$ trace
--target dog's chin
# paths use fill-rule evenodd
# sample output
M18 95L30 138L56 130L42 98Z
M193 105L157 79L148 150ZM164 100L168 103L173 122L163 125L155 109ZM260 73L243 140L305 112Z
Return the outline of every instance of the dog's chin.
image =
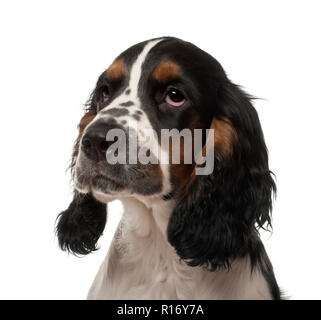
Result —
M95 199L99 201L99 202L106 203L110 202L118 198L118 196L117 195L113 195L102 192L99 190L92 189L91 192L91 193Z
M78 192L86 194L91 193L98 201L106 203L115 199L122 194L127 193L127 187L123 184L117 181L112 178L99 174L91 176L84 176L80 179L76 176L74 179L74 184L75 188Z

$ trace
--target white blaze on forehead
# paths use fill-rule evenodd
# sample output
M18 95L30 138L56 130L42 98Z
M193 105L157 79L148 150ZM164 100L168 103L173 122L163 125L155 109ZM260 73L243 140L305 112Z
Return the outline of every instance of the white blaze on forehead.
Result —
M119 96L114 99L111 103L101 110L98 113L95 119L91 124L101 118L114 118L118 123L126 119L127 127L142 129L151 129L152 127L150 122L146 114L141 109L141 104L140 100L138 96L138 89L139 83L142 73L142 67L150 50L159 42L163 41L163 39L156 39L148 42L144 47L142 51L138 55L136 59L133 64L129 73L129 81L128 85ZM129 115L119 116L115 117L105 112L111 109L115 108L119 108L122 103L125 103L129 101L133 102L134 106L130 106L127 110L129 111ZM142 114L138 122L133 116L136 110L141 110ZM130 91L129 95L125 93L128 92L128 88Z
M157 39L159 40L154 40L147 43L143 49L143 51L139 54L137 59L132 66L130 73L129 86L131 90L130 97L134 98L138 98L138 87L142 72L142 66L149 52L155 45L161 41L163 40L161 39Z
M118 108L120 104L129 101L129 100L133 102L137 108L140 108L140 102L138 96L138 89L139 81L141 77L142 73L142 66L149 52L155 45L164 39L156 39L158 40L153 40L147 43L140 54L138 55L136 60L133 64L129 73L129 82L128 87L125 88L121 94L117 97L106 107L99 111L95 119L92 123L96 121L102 117L104 118L113 117L104 113L107 109ZM130 127L130 123L133 123L133 117L124 116L122 117L117 117L116 120L121 120L126 119ZM126 90L130 89L130 95L126 94ZM133 109L131 106L129 109Z
M142 67L150 50L158 43L164 39L159 39L148 42L145 46L142 52L138 55L137 59L132 66L130 73L129 86L130 91L129 100L133 101L136 108L141 109L140 101L138 95L138 89L139 83L142 73ZM168 154L167 150L163 150L161 149L159 153L155 154L158 158L160 162L160 166L164 177L163 182L163 188L162 192L167 193L171 191L169 170L167 162L165 159L168 159ZM128 126L136 129L139 137L141 130L153 130L152 126L147 116L144 112L139 122L130 117L125 116L126 120L128 120ZM152 135L150 135L150 143L154 144L158 146L158 140Z
M126 101L129 100L133 102L134 106L129 108L130 114L126 116L121 117L122 120L127 120L127 125L132 128L138 131L141 130L149 130L153 128L145 112L141 108L141 104L140 100L138 96L138 89L139 83L142 73L142 67L150 50L158 43L164 39L156 39L158 40L153 40L147 43L140 54L138 56L136 60L133 64L130 71L129 78L129 83L128 87L130 90L130 94L126 97ZM134 118L132 116L137 110L141 110L143 114L140 116L140 120L138 121ZM157 141L154 142L157 143Z

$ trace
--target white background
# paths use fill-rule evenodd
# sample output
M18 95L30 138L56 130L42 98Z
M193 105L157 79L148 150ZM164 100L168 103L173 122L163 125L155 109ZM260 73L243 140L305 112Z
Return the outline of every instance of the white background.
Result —
M0 186L1 190L0 213L0 299L84 299L91 283L107 251L109 242L120 215L121 207L116 201L110 210L108 225L100 242L101 250L84 258L69 256L58 248L54 233L55 218L59 212L68 206L72 195L72 186L69 173L66 169L69 163L73 142L77 134L76 126L82 114L82 107L100 74L120 52L135 43L155 37L170 35L192 42L218 59L234 82L243 86L250 93L262 98L255 103L260 116L270 154L270 166L277 176L278 195L273 212L274 231L272 235L262 234L266 248L273 263L278 281L289 298L296 299L321 299L321 255L320 165L321 161L320 144L320 90L321 59L320 35L321 25L319 1L149 1L14 1L1 1L0 8L0 129L1 165Z

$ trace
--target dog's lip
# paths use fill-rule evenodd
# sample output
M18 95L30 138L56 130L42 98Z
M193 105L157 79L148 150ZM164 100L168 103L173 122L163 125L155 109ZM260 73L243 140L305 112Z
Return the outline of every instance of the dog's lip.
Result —
M98 182L101 181L110 182L113 187L113 189L124 189L126 186L125 182L120 180L110 175L107 175L106 172L103 173L98 170L92 170L89 175L87 171L87 174L75 175L74 180L76 188L83 191L88 191L91 189L97 189L100 183Z
M90 178L91 182L91 184L92 184L94 180L103 179L103 180L110 181L117 185L121 187L124 187L124 184L116 179L112 177L108 176L104 174L99 174L101 173L94 175Z

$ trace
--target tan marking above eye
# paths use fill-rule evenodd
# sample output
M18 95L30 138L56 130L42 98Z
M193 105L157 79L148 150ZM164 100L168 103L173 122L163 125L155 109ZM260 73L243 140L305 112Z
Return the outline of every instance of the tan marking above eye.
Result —
M176 78L180 75L180 69L179 65L174 62L170 61L161 61L156 67L153 71L152 76L154 79L160 83L165 83Z
M112 63L106 71L106 75L108 79L112 80L116 80L120 79L125 76L126 69L124 61L122 58L120 58L118 59Z

